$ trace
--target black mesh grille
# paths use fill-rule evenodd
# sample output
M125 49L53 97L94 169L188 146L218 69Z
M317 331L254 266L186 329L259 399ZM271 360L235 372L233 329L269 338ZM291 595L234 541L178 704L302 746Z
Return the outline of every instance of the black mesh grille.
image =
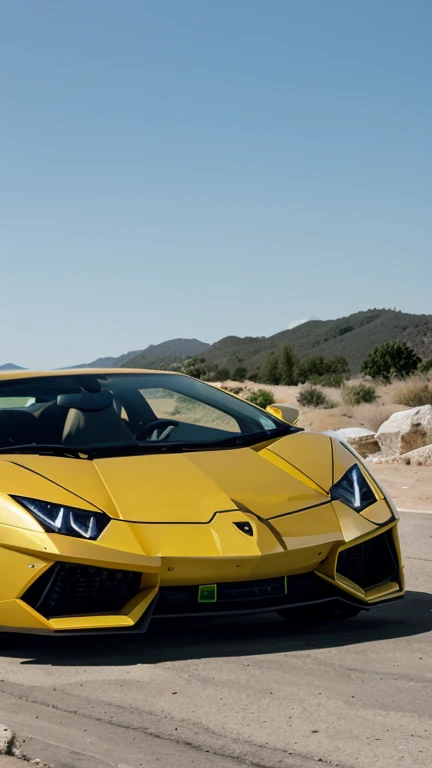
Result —
M164 587L160 589L158 601L155 608L154 616L161 615L165 616L198 615L204 613L225 613L241 611L249 611L278 608L310 601L317 601L335 596L335 590L313 573L287 577L286 584L284 577L241 582L221 583L217 584L217 599L215 603L199 602L199 586L171 587Z
M48 569L27 591L21 598L45 618L81 615L104 614L120 611L127 602L139 592L141 579L141 573L65 563L57 563Z
M394 579L398 571L398 562L391 531L385 533L342 551L338 557L337 572L350 580L364 589L370 589Z

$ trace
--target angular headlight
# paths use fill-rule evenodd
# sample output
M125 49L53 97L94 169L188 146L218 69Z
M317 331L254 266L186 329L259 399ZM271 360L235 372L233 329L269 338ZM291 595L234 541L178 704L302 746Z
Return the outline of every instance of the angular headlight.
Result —
M96 513L78 508L71 507L25 497L13 496L14 500L20 504L36 518L45 531L96 541L111 520L103 511Z
M355 511L359 513L378 500L376 497L357 464L355 464L346 472L338 482L333 485L330 491L331 499L340 501Z

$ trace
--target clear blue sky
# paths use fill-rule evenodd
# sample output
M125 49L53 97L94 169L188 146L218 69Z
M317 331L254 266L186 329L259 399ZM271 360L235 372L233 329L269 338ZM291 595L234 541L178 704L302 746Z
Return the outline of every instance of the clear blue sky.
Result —
M226 335L267 335L286 328L293 320L315 316L325 319L372 307L393 307L420 313L432 313L432 1L426 0L79 0L0 1L0 254L2 275L0 362L12 361L28 367L53 367L87 361L179 336L214 341Z

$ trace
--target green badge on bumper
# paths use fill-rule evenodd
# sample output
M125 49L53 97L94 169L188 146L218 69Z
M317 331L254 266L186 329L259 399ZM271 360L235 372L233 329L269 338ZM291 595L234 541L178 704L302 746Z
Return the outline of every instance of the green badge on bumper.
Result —
M216 583L211 585L204 585L198 587L198 603L212 603L217 602L217 587Z

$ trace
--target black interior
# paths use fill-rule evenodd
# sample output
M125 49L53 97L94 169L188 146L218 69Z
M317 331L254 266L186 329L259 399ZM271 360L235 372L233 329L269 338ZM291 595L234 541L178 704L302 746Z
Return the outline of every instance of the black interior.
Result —
M0 383L0 450L22 445L42 445L80 447L113 443L136 444L136 440L160 439L166 443L215 442L240 433L184 421L171 420L176 425L169 433L161 428L168 419L159 419L145 397L146 389L164 389L217 410L236 420L241 435L255 435L267 429L278 429L287 434L298 430L280 422L260 410L217 389L185 376L174 374L139 373L135 374L88 374L42 376L5 380ZM33 398L34 403L25 407L1 408L1 398ZM154 435L148 436L149 425L162 426Z

